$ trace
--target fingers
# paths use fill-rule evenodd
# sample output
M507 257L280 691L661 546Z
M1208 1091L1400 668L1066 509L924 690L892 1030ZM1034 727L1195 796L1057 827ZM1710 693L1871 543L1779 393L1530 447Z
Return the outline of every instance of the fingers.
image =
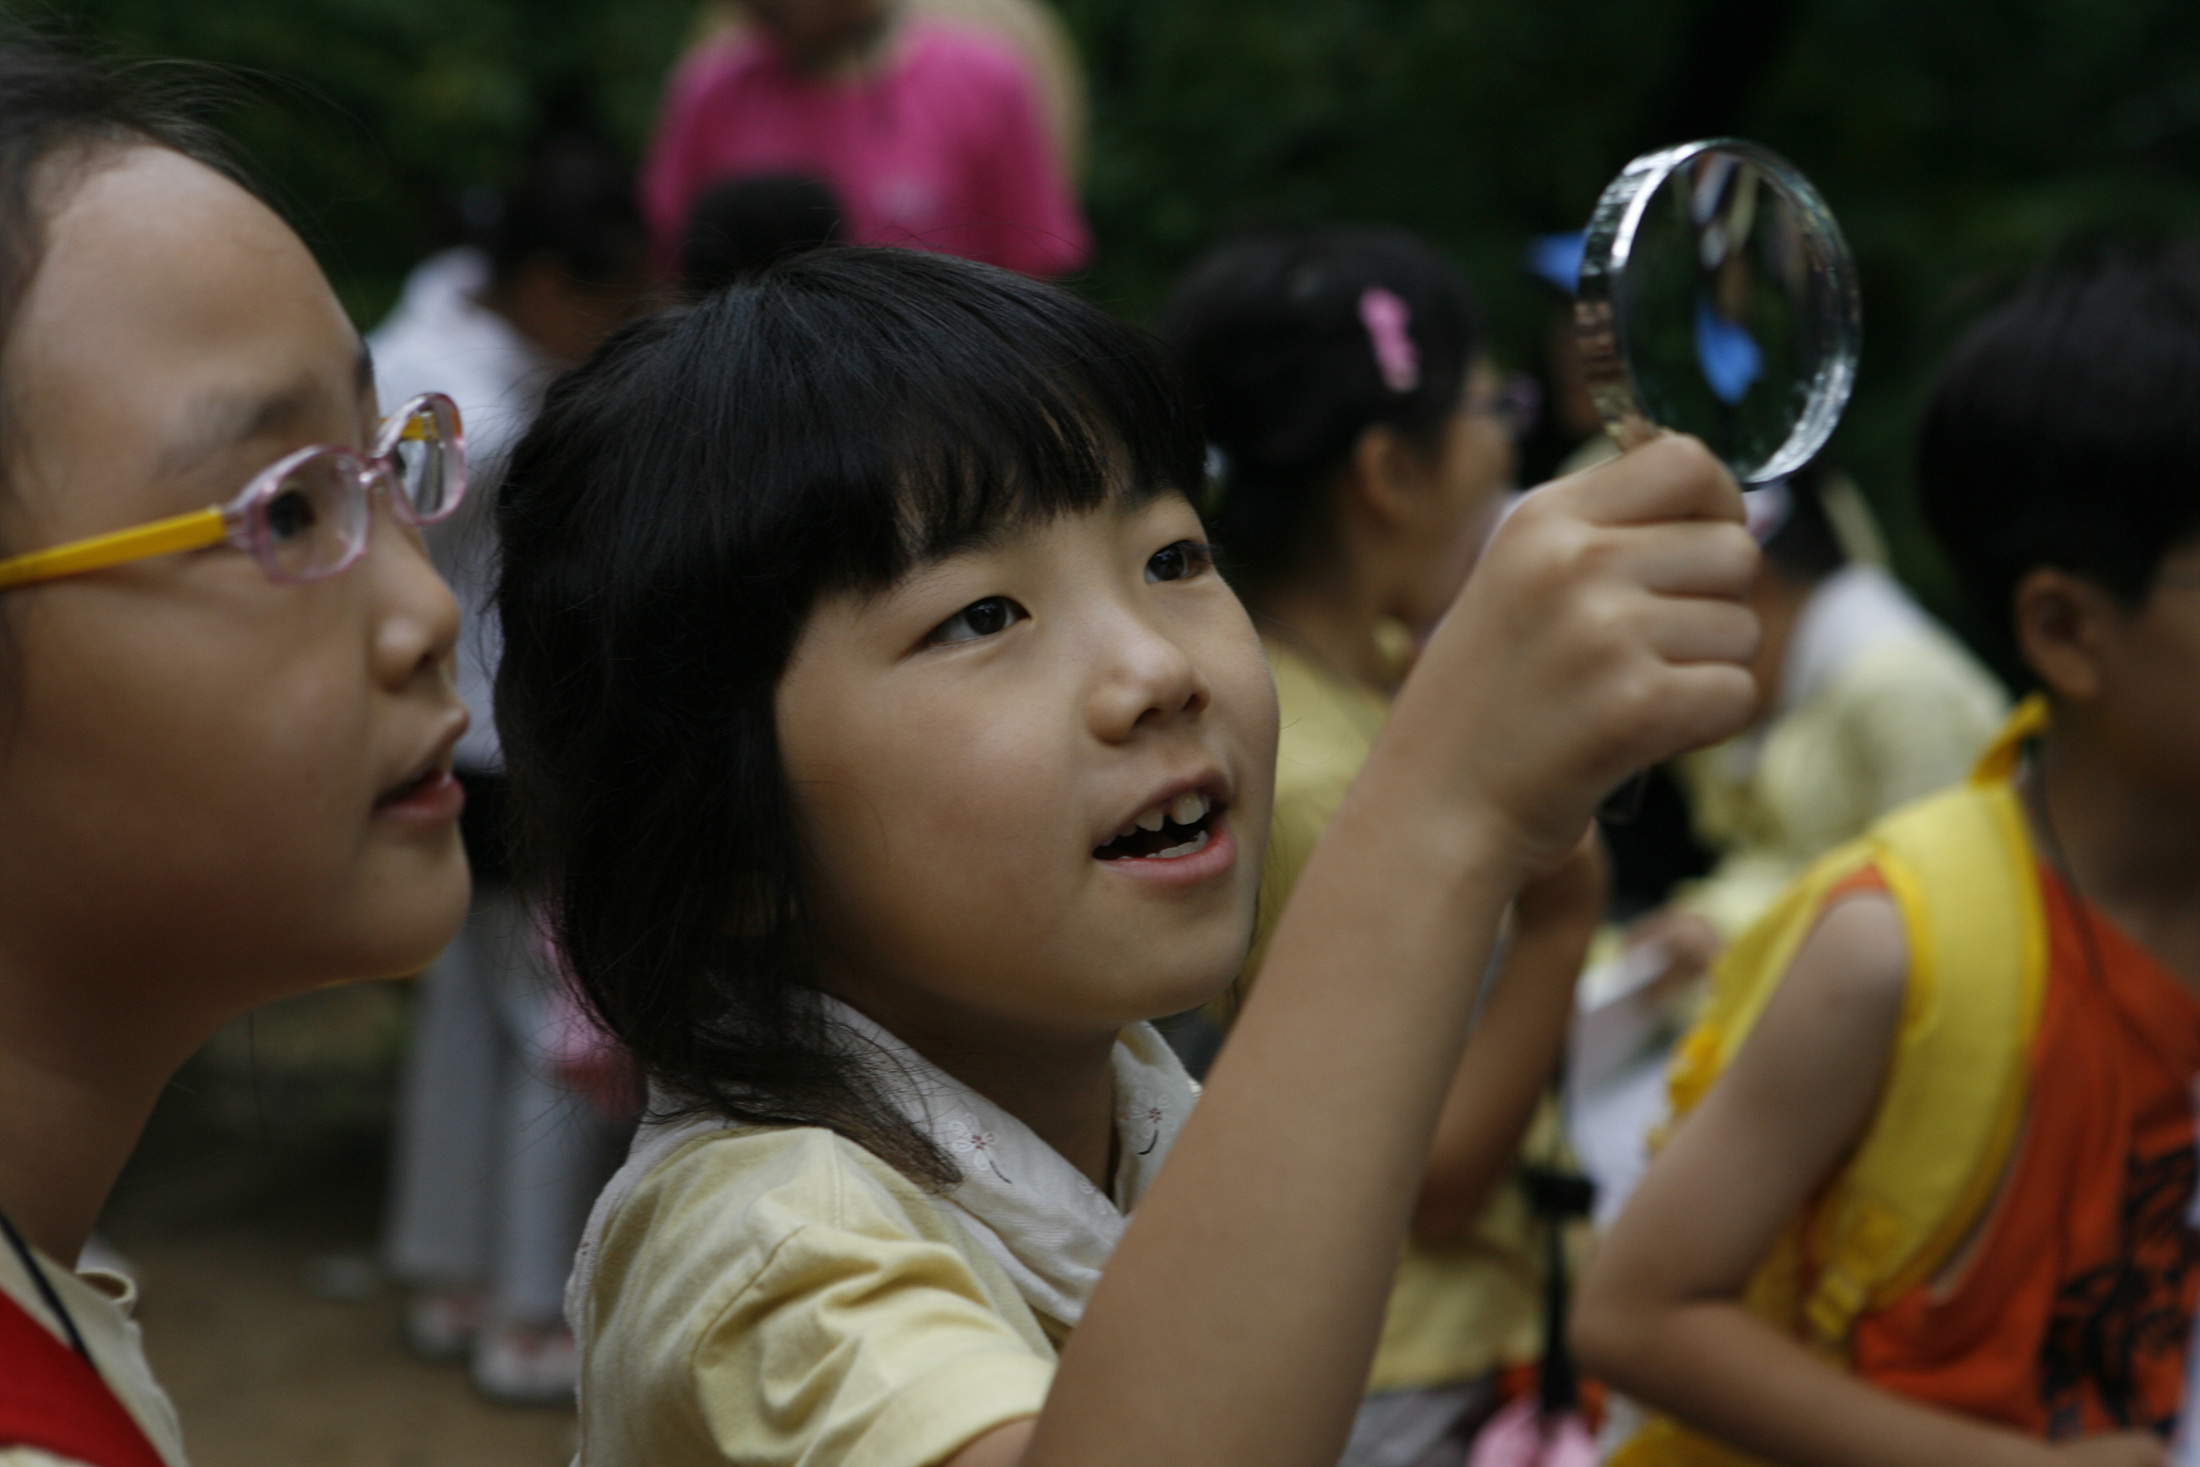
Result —
M1656 596L1645 599L1641 615L1641 630L1651 650L1667 663L1721 662L1740 665L1752 662L1762 637L1758 618L1743 605L1730 600L1690 597Z
M1745 513L1740 489L1726 468L1697 438L1668 433L1616 458L1546 487L1568 500L1574 512L1594 521L1616 525L1690 519L1719 520L1744 523Z
M1763 560L1756 542L1744 526L1724 520L1632 525L1607 531L1620 574L1651 591L1665 596L1716 597L1738 601L1748 594Z

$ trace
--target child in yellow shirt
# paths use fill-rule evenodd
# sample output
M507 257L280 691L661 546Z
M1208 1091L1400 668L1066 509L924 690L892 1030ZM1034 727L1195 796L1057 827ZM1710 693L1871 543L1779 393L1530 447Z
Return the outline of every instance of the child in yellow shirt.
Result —
M694 308L631 326L555 389L504 480L500 730L559 943L599 1015L651 1071L654 1120L593 1220L570 1300L583 1346L580 1459L587 1465L723 1463L1333 1467L1360 1398L1393 1264L1505 907L1580 846L1596 801L1633 767L1732 731L1747 711L1754 623L1738 600L1756 564L1733 484L1697 444L1673 439L1538 495L1506 525L1399 694L1377 749L1300 879L1254 992L1200 1098L1143 1020L1206 1002L1235 975L1250 935L1274 775L1276 696L1252 626L1215 564L1194 505L1205 446L1181 383L1147 339L1065 292L983 266L910 250L801 256Z

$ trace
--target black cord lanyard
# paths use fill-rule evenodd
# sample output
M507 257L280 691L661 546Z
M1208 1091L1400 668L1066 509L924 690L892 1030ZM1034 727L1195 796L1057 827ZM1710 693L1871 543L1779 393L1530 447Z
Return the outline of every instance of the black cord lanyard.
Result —
M43 1303L61 1324L71 1348L97 1373L97 1367L73 1318L61 1301L32 1251L4 1212L0 1212L0 1227L31 1279Z
M2106 991L2105 971L2087 899L2080 887L2053 820L2046 791L2044 766L2035 759L2030 761L2029 804L2035 809L2050 863L2071 899L2079 943L2084 955L2089 976L2096 990Z

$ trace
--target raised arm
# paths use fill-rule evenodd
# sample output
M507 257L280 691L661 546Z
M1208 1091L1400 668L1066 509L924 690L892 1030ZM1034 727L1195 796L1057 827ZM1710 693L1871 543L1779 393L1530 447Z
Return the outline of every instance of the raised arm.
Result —
M1592 833L1556 871L1523 889L1514 906L1515 925L1508 949L1444 1101L1411 1222L1413 1235L1426 1242L1454 1241L1467 1235L1479 1220L1494 1188L1514 1167L1523 1135L1556 1075L1573 1014L1575 985L1604 904L1606 886L1602 846Z
M2064 1449L1892 1394L1836 1368L1741 1305L1742 1291L1784 1225L1868 1128L1904 1006L1908 958L1897 910L1883 894L1858 894L1832 906L1801 945L1777 991L1725 1074L1676 1133L1599 1249L1576 1306L1572 1335L1583 1366L1626 1392L1756 1456L1801 1467L2064 1467L2074 1462L2150 1464L2164 1461L2160 1442L2137 1436L2102 1438Z
M1466 1040L1476 985L1506 905L1527 881L1556 868L1580 839L1598 799L1632 770L1739 728L1755 699L1743 662L1755 648L1755 624L1739 601L1757 563L1732 482L1697 443L1673 438L1538 492L1498 535L1461 600L1431 640L1364 771L1311 857L1227 1050L1069 1342L1044 1411L1035 1423L1004 1428L959 1454L956 1467L1195 1464L1199 1467L1333 1467L1365 1382L1394 1261L1427 1159L1434 1125Z

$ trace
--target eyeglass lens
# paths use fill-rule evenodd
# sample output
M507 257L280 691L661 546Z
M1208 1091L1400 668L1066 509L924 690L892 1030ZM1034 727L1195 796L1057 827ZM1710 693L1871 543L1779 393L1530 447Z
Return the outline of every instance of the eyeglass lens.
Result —
M410 506L415 519L431 523L446 511L454 495L458 479L458 467L453 447L458 432L454 416L444 404L433 402L417 406L406 418L391 449L398 485Z
M372 505L355 463L334 455L314 455L283 476L260 508L263 554L271 570L285 579L306 580L329 574L347 565L364 541Z

